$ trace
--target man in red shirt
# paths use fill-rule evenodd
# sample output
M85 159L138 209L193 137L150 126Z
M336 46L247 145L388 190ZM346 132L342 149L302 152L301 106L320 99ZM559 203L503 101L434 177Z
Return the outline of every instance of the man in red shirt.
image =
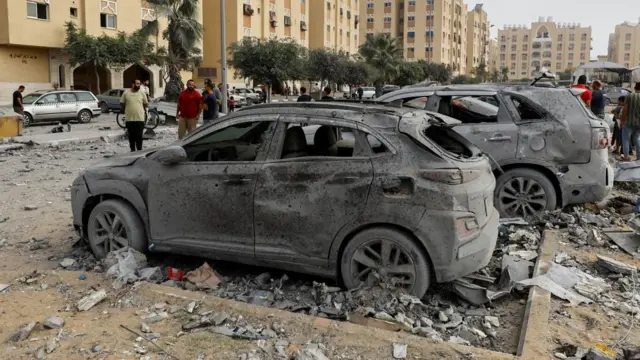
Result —
M193 80L189 80L187 83L187 88L180 93L177 105L177 113L175 117L179 119L178 136L182 140L186 133L189 133L196 129L198 118L199 120L203 98L199 91L195 91L195 84Z
M578 84L572 87L574 88L583 89L587 90L581 94L581 98L588 108L592 107L591 106L592 97L592 93L590 89L586 86L587 80L587 79L586 75L581 75L578 79Z

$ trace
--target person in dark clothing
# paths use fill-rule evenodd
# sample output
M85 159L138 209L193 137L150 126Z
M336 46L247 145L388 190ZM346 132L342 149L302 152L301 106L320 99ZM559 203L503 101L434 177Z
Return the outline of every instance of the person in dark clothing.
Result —
M331 89L328 85L327 87L325 87L323 91L323 95L321 99L322 100L334 100L334 99L331 95L330 97L331 92Z
M297 102L310 102L312 101L312 97L308 94L307 95L307 90L305 87L301 87L300 90L301 95L298 97Z
M592 89L593 87L592 93L591 106L591 111L597 116L603 120L605 116L605 111L606 101L604 91L601 89L602 85L600 81L594 80L592 84Z
M360 100L362 100L364 91L362 87L360 85L357 90L358 98Z
M612 139L613 154L621 154L622 138L622 133L620 123L620 119L626 98L625 96L621 96L618 100L618 104L616 108L612 112L614 115L614 129Z
M205 125L218 119L219 117L219 106L218 102L219 100L215 91L214 90L214 86L212 82L209 82L205 87L205 91L203 95L203 120Z
M22 93L24 92L25 88L22 84L13 94L12 99L13 97L13 111L19 114L22 115L24 114L24 108L22 100L23 100Z

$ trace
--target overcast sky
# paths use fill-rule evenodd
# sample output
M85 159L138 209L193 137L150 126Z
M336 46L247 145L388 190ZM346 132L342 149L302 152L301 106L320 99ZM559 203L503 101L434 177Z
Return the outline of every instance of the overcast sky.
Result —
M497 29L506 24L525 24L529 26L541 16L547 17L551 16L555 22L574 22L579 23L583 26L591 26L593 40L591 56L593 60L598 55L606 55L607 51L609 34L614 32L615 26L625 21L637 22L640 15L640 0L605 0L601 1L591 0L489 0L481 1L465 0L471 10L477 3L483 3L489 19L490 23L496 25L492 30L492 38L497 37Z

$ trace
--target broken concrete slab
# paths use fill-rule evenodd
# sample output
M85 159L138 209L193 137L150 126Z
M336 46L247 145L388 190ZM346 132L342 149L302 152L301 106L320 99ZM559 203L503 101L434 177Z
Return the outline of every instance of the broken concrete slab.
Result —
M24 324L17 329L5 342L17 342L26 340L28 338L35 328L39 323L37 322L31 322Z
M608 231L603 228L603 233L624 251L636 258L640 258L640 235L633 231Z
M405 344L393 344L393 358L396 359L405 359L407 356L407 345Z
M597 264L602 267L612 272L625 275L630 275L637 272L637 267L630 265L624 263L601 255L597 255Z
M509 255L504 255L502 258L502 269L509 267L512 279L516 282L530 278L530 269L534 267L534 263L530 261L524 260L518 257Z
M58 329L63 327L65 323L64 319L61 318L57 316L50 316L44 321L43 326L48 329Z
M102 289L93 293L83 298L77 303L77 307L79 311L87 311L97 304L106 299L107 295L106 290Z

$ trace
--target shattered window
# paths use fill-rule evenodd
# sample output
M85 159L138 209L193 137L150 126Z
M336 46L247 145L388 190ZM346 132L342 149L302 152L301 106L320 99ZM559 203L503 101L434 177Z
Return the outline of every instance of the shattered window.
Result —
M255 161L264 144L268 142L272 122L264 121L260 122L253 122L234 124L218 130L184 146L187 156L190 161L206 161L210 162L223 161Z
M287 130L281 152L281 159L285 159L307 157L352 157L356 154L360 154L362 149L357 149L356 134L357 130L349 128L324 125L310 125L290 124Z
M495 123L498 121L497 116L499 108L499 101L493 96L455 96L451 97L442 97L440 101L438 112L444 115L450 116L466 124L481 123Z
M526 120L538 120L542 118L542 115L534 108L532 106L521 100L516 98L512 98L512 101L518 112L520 116L521 120L525 121Z

